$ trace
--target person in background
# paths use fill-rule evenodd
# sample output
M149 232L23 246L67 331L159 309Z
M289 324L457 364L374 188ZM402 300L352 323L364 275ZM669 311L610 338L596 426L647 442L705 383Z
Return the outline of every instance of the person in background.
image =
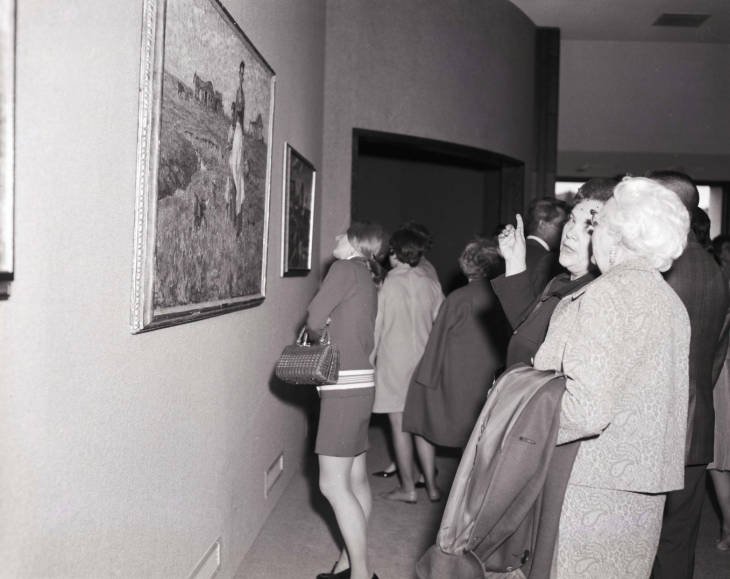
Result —
M714 460L708 466L721 513L721 525L720 536L716 544L717 549L724 551L730 550L730 348L726 355L723 366L713 390L713 398L715 414L714 449ZM730 235L719 235L712 240L713 254L720 265L726 279L730 284ZM727 332L730 321L730 309L725 320L724 332Z
M580 188L575 197L575 204L562 231L559 254L559 262L568 272L556 275L541 292L535 292L526 267L526 241L523 233L521 216L517 215L517 228L507 225L498 236L500 249L506 264L506 273L493 279L492 286L513 329L513 333L509 341L506 360L506 367L521 362L529 365L546 334L552 313L560 300L592 281L599 272L591 263L591 247L592 219L611 196L618 180L611 178L596 178L588 181Z
M331 340L340 351L340 370L337 384L317 387L320 397L320 415L315 450L319 457L319 488L331 505L345 545L331 572L318 574L318 579L371 579L367 545L367 526L372 504L371 493L366 471L366 451L368 447L368 426L374 399L374 373L370 358L374 343L374 330L377 307L377 285L382 279L383 270L376 259L384 242L384 232L379 225L364 223L353 223L344 234L337 236L333 256L337 259L330 268L319 290L309 305L306 325L313 340L327 325Z
M462 448L467 441L495 377L503 366L506 342L509 336L509 328L501 308L490 286L489 279L500 267L501 258L495 242L487 239L477 239L467 244L459 259L459 267L470 283L450 293L439 310L422 357L410 383L403 416L403 430L414 435L416 451L424 474L426 490L431 501L440 501L441 493L435 481L435 445Z
M689 228L689 215L673 192L646 178L624 178L594 220L593 256L602 276L560 301L552 316L546 337L535 357L534 368L564 373L566 387L561 403L558 445L575 440L581 441L562 504L553 578L647 579L659 541L665 493L683 487L683 445L687 425L688 371L690 324L686 309L661 275L683 251Z
M699 207L695 207L691 214L691 230L698 243L706 250L711 250L712 244L710 237L711 222L707 213Z
M433 236L429 229L424 225L413 221L408 221L403 225L402 229L408 230L418 235L422 239L423 254L417 267L422 268L430 278L440 285L440 281L436 270L432 263L427 259L426 254L432 249L434 242Z
M422 249L422 255L418 264L416 267L423 270L429 277L441 287L439 278L435 268L431 262L427 259L425 254L433 247L434 239L429 229L424 225L414 221L408 221L400 228L415 233L421 241ZM388 478L398 476L398 470L395 461L392 461L386 468L372 473L374 477ZM423 472L419 476L415 486L420 488L425 486L425 482Z
M542 292L548 281L560 271L555 251L558 247L560 240L562 228L568 217L569 210L565 203L553 197L547 197L535 200L528 208L526 224L527 239L526 265L532 287L535 294Z
M421 238L411 230L401 229L391 235L389 257L392 268L389 272L378 295L378 311L375 323L375 392L374 413L387 413L391 427L394 448L401 485L384 495L385 499L416 503L415 482L413 478L414 463L412 435L402 431L402 420L406 397L413 372L423 353L434 320L443 299L440 287L423 269L417 267L422 256L423 246Z
M668 493L660 542L652 573L654 579L690 579L693 575L695 550L705 492L707 466L714 458L714 425L713 388L725 358L727 344L722 335L723 324L729 305L727 283L719 267L690 230L685 250L665 275L666 280L682 301L688 313L691 324L691 342L689 358L689 405L685 457L684 489ZM699 204L699 193L691 178L685 174L674 171L653 171L647 176L675 193L691 215Z

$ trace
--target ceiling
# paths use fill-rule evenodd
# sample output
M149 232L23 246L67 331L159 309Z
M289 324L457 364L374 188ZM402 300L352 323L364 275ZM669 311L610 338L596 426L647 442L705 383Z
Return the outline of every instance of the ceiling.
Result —
M510 0L517 6L538 26L561 28L561 39L572 40L593 40L730 43L730 0ZM707 14L711 17L697 28L651 26L663 13L682 14Z

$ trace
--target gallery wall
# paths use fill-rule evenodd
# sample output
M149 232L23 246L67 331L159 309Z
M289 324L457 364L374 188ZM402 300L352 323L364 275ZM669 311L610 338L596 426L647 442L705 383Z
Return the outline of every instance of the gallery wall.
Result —
M322 256L331 250L334 236L347 227L350 217L350 204L329 203L330 199L349 196L351 186L352 128L360 128L409 135L471 146L510 156L525 162L529 196L534 154L534 25L507 0L472 0L437 2L426 0L332 0L327 3L327 22L323 180Z
M730 180L730 106L730 71L728 64L730 44L714 44L649 42L597 42L564 40L561 44L559 134L559 176L612 175L623 170L639 174L649 168L666 167L682 168L699 180Z
M304 455L305 420L304 401L270 385L273 364L284 345L290 341L321 276L318 265L307 278L280 278L283 143L289 142L318 168L322 168L325 0L225 0L228 9L277 74L266 300L255 308L138 335L129 333L132 274L139 75L143 1L77 0L73 2L19 1L17 40L16 278L9 301L0 302L0 448L3 454L0 481L0 574L9 577L187 577L215 540L222 541L220 577L231 577ZM264 493L264 472L283 451L284 472L266 499ZM328 207L346 213L345 197L328 198Z

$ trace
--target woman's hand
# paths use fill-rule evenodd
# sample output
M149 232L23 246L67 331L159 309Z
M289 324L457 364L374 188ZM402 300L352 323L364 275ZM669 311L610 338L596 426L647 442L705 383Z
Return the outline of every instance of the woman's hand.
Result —
M516 218L516 228L509 223L498 236L498 240L499 248L505 260L505 276L515 275L526 270L526 245L523 222L521 215L517 213Z

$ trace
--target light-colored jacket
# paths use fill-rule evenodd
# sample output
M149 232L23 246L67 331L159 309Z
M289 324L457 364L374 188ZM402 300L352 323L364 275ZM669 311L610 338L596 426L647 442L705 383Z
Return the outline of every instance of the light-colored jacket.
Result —
M380 413L403 412L409 384L414 371L423 354L433 323L443 299L440 287L422 268L399 264L389 272L378 295L378 308L375 324L375 372L376 392L373 412Z
M554 312L546 338L534 361L535 368L561 370L566 374L566 392L563 399L558 443L589 437L582 444L570 479L570 483L598 488L650 493L659 493L683 488L684 454L687 415L690 324L686 310L679 298L656 270L643 260L633 260L618 265L581 290L563 299Z

